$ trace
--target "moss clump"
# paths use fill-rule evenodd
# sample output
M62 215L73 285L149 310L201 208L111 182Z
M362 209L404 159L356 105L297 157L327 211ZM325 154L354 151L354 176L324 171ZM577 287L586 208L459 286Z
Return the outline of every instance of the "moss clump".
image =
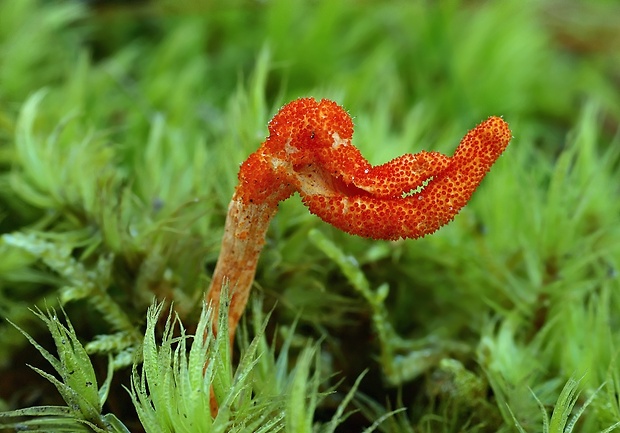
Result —
M295 199L284 202L271 226L255 282L267 310L274 310L264 330L260 307L246 315L254 323L233 353L233 366L253 378L247 411L278 407L282 416L259 422L265 430L307 431L316 429L452 432L611 431L620 420L617 362L620 250L618 183L620 104L617 5L605 1L403 2L347 1L195 2L156 0L130 3L24 0L0 3L0 379L0 407L11 414L34 415L32 407L65 407L47 415L48 430L105 428L158 431L139 417L128 389L140 390L140 359L146 334L160 356L165 325L155 313L174 305L175 317L168 326L168 353L183 366L181 343L194 333L201 317L201 301L216 261L226 207L236 183L237 166L265 139L267 122L282 104L301 96L335 99L354 115L356 144L373 165L421 149L449 152L468 129L489 115L504 115L514 133L514 141L467 206L451 225L419 241L374 242L340 233L317 220ZM46 372L45 357L57 368L68 352L54 346L59 337L71 340L77 366L104 385L96 395ZM65 311L74 328L43 312L46 329L31 311ZM94 409L87 416L67 399L70 388ZM49 392L38 373L21 373L28 362L63 392ZM9 320L39 343L43 358ZM153 298L165 304L153 310Z

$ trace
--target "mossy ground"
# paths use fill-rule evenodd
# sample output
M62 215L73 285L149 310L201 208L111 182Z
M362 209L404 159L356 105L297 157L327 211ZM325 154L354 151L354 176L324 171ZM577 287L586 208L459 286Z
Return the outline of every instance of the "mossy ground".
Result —
M614 1L531 0L486 2L462 1L219 1L159 0L128 2L0 0L0 269L0 410L70 404L71 391L44 379L25 364L51 371L44 358L7 319L60 358L58 382L73 358L52 344L68 338L54 313L42 322L30 309L64 308L83 347L70 352L87 376L93 373L104 386L71 416L92 410L109 414L78 425L90 432L114 419L132 431L165 431L163 417L140 422L129 392L133 362L139 363L143 338L164 331L165 321L147 310L155 299L172 305L188 334L193 334L201 316L201 300L217 258L226 207L234 188L239 164L264 140L268 121L282 104L301 96L336 99L355 117L354 142L374 165L409 151L437 150L450 154L466 131L488 115L504 115L515 138L461 214L438 233L417 241L379 242L344 235L310 215L295 196L280 205L261 258L254 291L263 302L247 314L249 336L240 339L243 350L231 401L231 419L256 432L259 419L268 431L361 431L377 422L382 432L602 432L620 422L620 279L620 31L617 26L620 8ZM158 353L153 339L148 347L166 362L166 337ZM57 431L65 431L61 412L51 412ZM223 369L213 375L230 381L234 372ZM110 362L115 371L111 383L103 382ZM261 311L272 311L263 334ZM192 359L179 358L174 365L192 365ZM228 421L204 429L232 428ZM365 370L357 388L346 394ZM385 419L386 412L406 408Z

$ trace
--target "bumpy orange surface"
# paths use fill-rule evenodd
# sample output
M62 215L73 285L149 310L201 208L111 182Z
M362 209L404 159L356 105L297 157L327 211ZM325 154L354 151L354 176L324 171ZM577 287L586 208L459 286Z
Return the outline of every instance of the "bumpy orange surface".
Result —
M422 152L404 155L382 165L372 166L351 143L353 123L346 111L332 101L302 98L285 105L269 124L269 136L259 149L242 164L239 175L240 182L233 198L247 204L261 204L275 210L277 203L298 191L310 211L329 223L348 233L376 239L418 238L431 233L452 220L469 199L487 172L509 143L511 136L507 123L498 117L491 117L469 132L462 140L451 158L436 152Z
M269 123L269 137L242 165L239 174L239 184L229 205L220 255L205 299L216 309L214 317L218 317L222 287L227 284L230 292L228 323L229 338L233 339L237 325L246 305L269 224L276 211L279 202L298 192L312 213L348 233L378 239L418 238L431 233L450 221L467 202L487 172L509 143L512 136L508 126L501 118L491 117L466 134L451 158L436 152L421 151L415 154L406 154L382 165L372 166L351 143L353 124L349 115L333 101L304 98L292 102L283 107ZM212 415L217 412L218 402L212 392ZM212 329L217 333L217 320Z

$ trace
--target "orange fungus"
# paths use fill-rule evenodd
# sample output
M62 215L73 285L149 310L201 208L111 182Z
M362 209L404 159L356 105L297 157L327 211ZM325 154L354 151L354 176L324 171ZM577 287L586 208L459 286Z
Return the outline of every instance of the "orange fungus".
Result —
M269 135L261 147L242 164L239 174L239 182L230 205L221 252L207 297L217 309L221 284L227 279L232 295L229 320L231 337L245 306L269 222L275 213L279 202L298 192L303 202L313 214L347 233L375 239L394 240L401 238L419 238L435 231L452 220L468 201L479 184L509 143L512 136L507 123L499 117L490 117L467 133L451 158L437 152L422 151L415 154L406 154L382 165L372 166L352 144L353 126L351 118L345 110L332 101L301 98L284 106L269 123Z
M404 155L382 165L372 167L351 142L353 127L350 116L333 101L302 98L288 104L269 123L269 136L260 148L241 167L236 195L244 202L264 202L274 205L298 191L310 211L329 223L348 233L376 239L418 238L431 233L450 221L467 202L491 166L507 146L511 136L508 126L501 118L491 117L467 134L451 158L436 152L423 152Z

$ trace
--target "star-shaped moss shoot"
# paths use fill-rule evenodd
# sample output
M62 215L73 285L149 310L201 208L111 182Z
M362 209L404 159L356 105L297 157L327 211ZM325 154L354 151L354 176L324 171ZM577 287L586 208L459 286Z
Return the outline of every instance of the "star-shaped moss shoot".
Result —
M220 254L206 299L218 309L222 284L229 284L231 296L229 311L229 331L231 339L247 302L259 257L270 221L276 212L279 202L298 192L310 212L336 227L348 233L374 239L393 240L401 238L419 238L432 233L452 220L466 204L490 168L507 146L512 136L506 121L492 116L467 133L451 158L437 152L422 151L415 154L406 154L382 165L372 166L352 144L353 122L345 110L334 102L325 99L318 101L311 98L302 98L285 105L269 122L269 137L240 167L238 186L229 205Z

